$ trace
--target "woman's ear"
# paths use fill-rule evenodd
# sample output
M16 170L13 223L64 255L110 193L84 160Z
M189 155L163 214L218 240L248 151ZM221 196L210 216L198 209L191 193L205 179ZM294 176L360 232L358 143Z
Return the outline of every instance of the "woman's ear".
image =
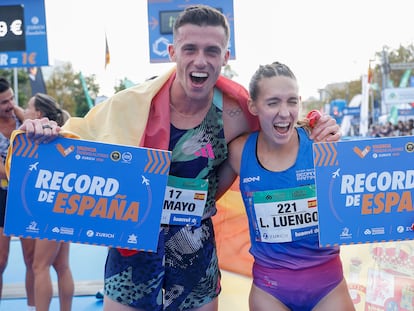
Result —
M39 110L35 110L35 114L37 119L41 119L43 116L42 112Z

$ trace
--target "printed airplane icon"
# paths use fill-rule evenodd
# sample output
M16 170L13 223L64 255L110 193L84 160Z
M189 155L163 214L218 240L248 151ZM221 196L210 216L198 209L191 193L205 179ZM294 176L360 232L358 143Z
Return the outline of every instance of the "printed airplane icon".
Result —
M149 185L149 179L148 179L144 176L142 174L142 184Z
M340 169L339 167L332 175L333 178L339 177L339 173Z
M30 165L29 168L30 171L35 170L37 170L37 165L40 163L38 162L35 163Z

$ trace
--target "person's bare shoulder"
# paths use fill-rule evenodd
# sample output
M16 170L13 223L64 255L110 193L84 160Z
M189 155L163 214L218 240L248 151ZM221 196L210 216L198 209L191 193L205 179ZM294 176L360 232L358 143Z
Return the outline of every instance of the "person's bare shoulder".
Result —
M224 96L223 101L223 118L225 138L228 143L237 137L245 133L249 133L249 125L245 115L239 104L232 98Z
M240 173L240 167L242 154L245 143L249 135L250 134L242 134L233 140L229 145L228 151L229 151L228 155L228 159L230 164L234 171L238 174Z

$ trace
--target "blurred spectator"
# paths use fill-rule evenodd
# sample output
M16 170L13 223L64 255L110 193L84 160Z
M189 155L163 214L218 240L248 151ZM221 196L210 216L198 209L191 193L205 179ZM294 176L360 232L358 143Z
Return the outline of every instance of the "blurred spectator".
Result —
M11 133L18 128L23 120L23 116L24 112L22 108L16 105L15 98L15 94L9 82L4 78L0 77L0 301L1 297L3 284L3 274L6 268L8 261L10 249L10 241L11 237L4 235L4 225L6 209L6 203L8 188L8 182L5 171L4 162L6 158ZM34 303L34 275L32 267L34 252L34 240L26 238L20 238L24 261L26 267L25 282L25 286L27 298L27 310L35 310ZM13 206L8 207L13 209Z
M388 137L393 136L393 126L391 122L387 122L386 124L381 125L379 133L379 137Z
M32 267L34 272L34 294L36 310L41 311L49 310L53 292L53 288L50 273L51 265L55 269L57 276L60 311L70 311L72 308L72 300L74 292L74 283L72 273L69 264L69 259L70 243L44 239L35 241L35 243ZM48 118L57 122L58 126L62 126L70 116L65 110L61 109L55 99L46 94L41 93L37 93L29 99L24 115L25 119L35 119Z
M414 119L410 119L406 121L399 120L394 126L390 121L385 124L380 125L376 124L372 124L370 128L370 136L373 137L382 137L403 136L414 135Z

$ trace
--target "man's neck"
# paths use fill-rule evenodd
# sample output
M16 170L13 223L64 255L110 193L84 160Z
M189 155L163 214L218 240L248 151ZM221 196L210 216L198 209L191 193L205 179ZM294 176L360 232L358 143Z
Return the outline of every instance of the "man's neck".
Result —
M179 81L174 80L171 86L170 91L170 105L174 107L178 111L184 114L196 114L206 109L211 105L213 98L214 93L212 89L208 95L203 98L196 99L188 97L181 85Z

